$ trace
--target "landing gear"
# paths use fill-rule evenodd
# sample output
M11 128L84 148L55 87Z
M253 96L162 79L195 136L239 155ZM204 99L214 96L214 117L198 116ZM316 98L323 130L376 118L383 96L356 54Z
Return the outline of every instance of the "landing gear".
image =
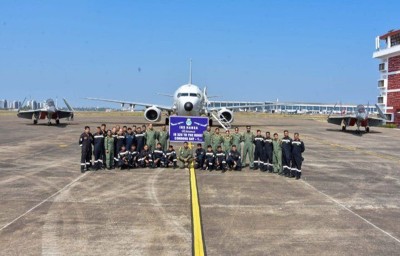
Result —
M341 129L342 131L346 131L346 126L344 124Z
M365 129L366 133L369 133L370 132L370 128L367 126Z
M33 121L33 125L34 123L36 125L38 122L37 118L36 120L35 118Z
M209 126L212 127L213 125L213 121L210 117L209 119Z
M58 118L56 121L56 125L59 125L60 124L60 120Z
M49 120L47 124L50 126L51 125L51 121Z
M168 116L165 120L165 125L169 125L169 119Z

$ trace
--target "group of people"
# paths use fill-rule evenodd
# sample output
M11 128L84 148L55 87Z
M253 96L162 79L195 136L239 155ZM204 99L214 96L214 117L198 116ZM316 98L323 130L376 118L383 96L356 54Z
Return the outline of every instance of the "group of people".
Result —
M194 153L187 142L176 152L173 145L169 144L169 133L166 126L162 126L160 131L155 131L152 124L135 127L115 126L107 131L106 125L102 124L93 135L90 131L90 127L86 126L84 132L80 135L79 143L82 148L81 161L81 173L91 169L97 170L105 168L109 169L116 168L124 169L137 168L175 167L186 168L193 162L196 168L210 171L217 170L225 171L229 169L240 171L243 167L247 166L246 161L248 157L250 169L277 173L283 176L301 178L302 154L305 150L304 143L300 140L298 132L294 134L294 139L290 138L288 130L284 130L284 136L281 140L276 132L271 138L270 132L266 132L264 137L258 129L255 135L252 131L250 126L246 126L246 132L240 133L237 126L232 134L227 129L222 136L218 127L212 132L209 126L203 134L204 143L198 143ZM91 162L94 155L94 163Z

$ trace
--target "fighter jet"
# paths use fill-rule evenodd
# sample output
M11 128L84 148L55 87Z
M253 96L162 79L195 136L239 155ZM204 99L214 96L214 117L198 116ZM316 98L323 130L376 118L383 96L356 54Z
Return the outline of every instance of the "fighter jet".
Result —
M17 116L20 118L31 119L33 118L33 124L37 124L39 119L47 119L48 121L48 125L51 125L51 119L55 119L57 126L60 122L60 119L64 118L68 118L69 120L73 120L74 115L74 111L72 107L68 104L68 103L64 98L63 100L68 109L68 110L59 110L55 104L53 99L47 99L45 103L45 106L41 109L39 109L23 111L18 110L18 112Z
M378 113L378 118L370 117L364 106L360 104L357 106L355 114L350 115L346 115L334 116L329 115L327 121L332 124L341 125L343 131L345 131L347 126L352 126L357 125L357 131L360 132L360 127L365 127L365 132L369 132L371 126L377 126L382 125L386 123L386 118L384 114L377 104L374 105L377 107Z
M211 101L209 99L206 86L202 91L197 85L192 84L192 66L190 61L190 67L189 82L179 87L173 95L165 95L173 98L172 106L164 106L147 103L134 102L119 100L96 98L87 98L85 99L100 101L119 103L123 106L128 105L132 108L137 105L145 107L144 116L147 121L152 122L159 122L161 119L161 114L163 110L167 113L167 117L164 122L169 125L169 120L168 116L172 115L185 116L197 116L204 115L213 118L218 121L221 126L226 129L230 127L230 125L234 120L233 110L247 108L262 107L265 105L248 105L214 108L210 108ZM210 119L210 125L212 125L212 119Z

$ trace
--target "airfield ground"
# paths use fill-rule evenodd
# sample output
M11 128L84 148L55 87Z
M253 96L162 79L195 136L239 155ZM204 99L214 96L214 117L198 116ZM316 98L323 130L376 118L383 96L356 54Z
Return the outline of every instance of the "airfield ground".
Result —
M360 136L353 132L342 133L339 128L308 116L288 116L257 114L239 114L234 123L242 128L247 124L262 130L281 133L285 129L299 132L306 145L303 179L298 181L267 173L245 169L241 172L217 172L197 171L198 193L201 205L202 223L207 255L400 255L400 157L400 131L396 129L371 128L371 133ZM114 124L140 124L144 122L142 117L119 113L77 113L74 122L65 122L59 126L47 126L44 122L34 125L28 120L19 119L15 116L0 112L0 255L192 255L191 203L188 171L167 169L139 169L128 171L103 171L81 174L79 170L80 150L77 140L85 124L94 128L103 122L110 126Z

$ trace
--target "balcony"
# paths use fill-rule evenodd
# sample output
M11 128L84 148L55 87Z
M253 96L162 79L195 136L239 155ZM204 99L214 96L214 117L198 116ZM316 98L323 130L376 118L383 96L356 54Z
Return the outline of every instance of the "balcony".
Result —
M393 46L384 48L380 48L376 50L373 54L373 58L386 58L398 55L400 54L400 45L395 45Z

